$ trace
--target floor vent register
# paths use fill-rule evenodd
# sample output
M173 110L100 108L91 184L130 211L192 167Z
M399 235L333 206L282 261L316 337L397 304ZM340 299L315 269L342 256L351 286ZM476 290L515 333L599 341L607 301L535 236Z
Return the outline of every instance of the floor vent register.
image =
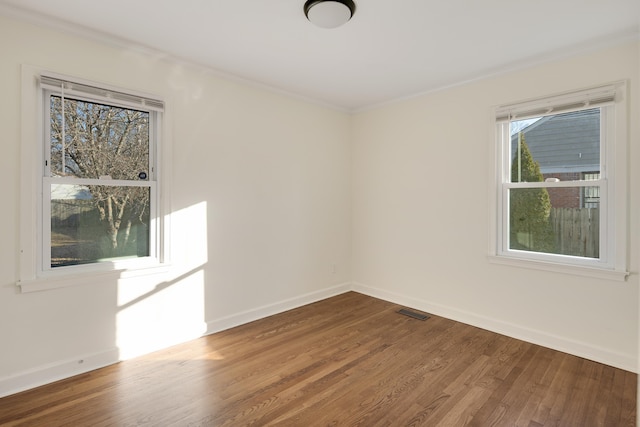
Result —
M420 320L425 321L431 316L421 313L409 309L403 308L398 311L399 315L400 314Z

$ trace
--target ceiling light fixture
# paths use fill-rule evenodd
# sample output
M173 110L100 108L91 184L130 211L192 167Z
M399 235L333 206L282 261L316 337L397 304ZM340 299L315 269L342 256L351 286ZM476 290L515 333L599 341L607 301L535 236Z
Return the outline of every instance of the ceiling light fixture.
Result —
M304 7L304 11L306 16L309 21L318 26L324 28L336 28L346 23L351 19L355 12L356 6L353 0L306 0Z

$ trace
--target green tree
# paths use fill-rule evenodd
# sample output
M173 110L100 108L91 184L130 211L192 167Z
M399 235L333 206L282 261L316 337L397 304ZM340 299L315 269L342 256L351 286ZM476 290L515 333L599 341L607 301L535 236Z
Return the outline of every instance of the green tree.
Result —
M510 248L540 252L554 252L554 237L549 220L551 208L550 198L546 188L519 188L510 190ZM544 178L541 172L539 163L535 161L526 143L524 134L520 132L519 141L512 163L511 174L511 182L542 182Z

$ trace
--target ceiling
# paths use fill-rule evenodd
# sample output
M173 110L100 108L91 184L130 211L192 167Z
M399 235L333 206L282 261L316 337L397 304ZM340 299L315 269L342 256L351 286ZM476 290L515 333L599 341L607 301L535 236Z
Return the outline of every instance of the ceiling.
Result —
M331 29L318 28L305 19L302 0L0 0L0 12L11 13L79 31L108 37L129 46L163 52L177 58L205 66L225 75L230 75L349 111L354 111L535 63L627 39L638 38L640 19L640 0L356 0L357 10L352 20L342 27Z

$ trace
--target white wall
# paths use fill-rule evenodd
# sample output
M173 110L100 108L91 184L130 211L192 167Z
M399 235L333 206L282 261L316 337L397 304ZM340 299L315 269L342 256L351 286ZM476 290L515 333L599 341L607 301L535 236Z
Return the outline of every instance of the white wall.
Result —
M640 408L640 381L637 381L637 396L636 417L636 424L640 426L640 412L637 408ZM640 310L639 308L638 319L638 346L639 344L638 351L638 358L637 362L638 364L636 372L640 373ZM640 58L640 42L637 45L638 58ZM638 68L638 81L640 81L640 65ZM640 309L640 299L638 303Z
M100 43L0 16L0 112L2 119L2 153L0 163L4 200L0 215L0 395L176 343L344 291L350 278L350 117L344 113L219 77L197 67L173 62L110 43ZM127 280L91 280L87 285L23 294L16 287L19 215L21 68L22 63L81 78L158 95L167 100L167 130L173 145L171 189L173 266L167 274Z
M353 277L357 290L493 330L635 371L638 345L638 235L640 162L638 52L637 43L630 42L596 52L584 54L417 97L359 114L354 118L353 223ZM624 79L630 81L630 228L630 276L626 283L490 264L488 260L489 192L491 145L491 107Z

